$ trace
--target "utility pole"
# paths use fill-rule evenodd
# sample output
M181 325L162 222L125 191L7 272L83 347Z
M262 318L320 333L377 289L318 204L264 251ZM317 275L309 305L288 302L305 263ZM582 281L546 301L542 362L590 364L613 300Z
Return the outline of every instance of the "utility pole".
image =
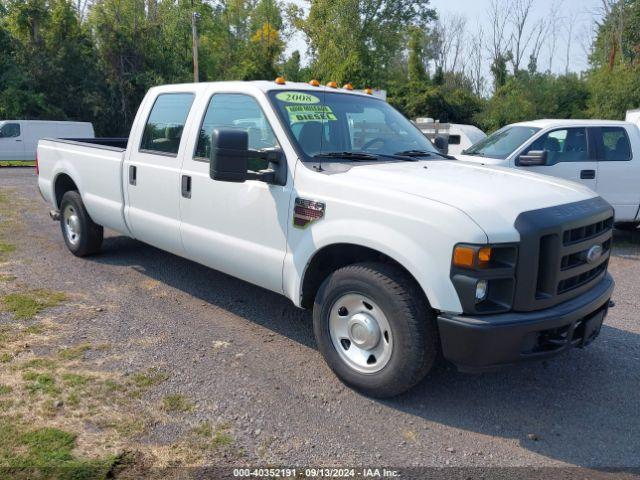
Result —
M197 12L192 12L192 32L193 54L193 66L194 82L197 83L199 82L199 72L198 49L197 22L198 15Z

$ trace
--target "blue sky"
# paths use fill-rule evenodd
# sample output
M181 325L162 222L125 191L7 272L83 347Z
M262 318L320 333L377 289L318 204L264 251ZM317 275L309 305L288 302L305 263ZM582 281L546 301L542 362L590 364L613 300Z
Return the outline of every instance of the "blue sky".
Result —
M568 31L569 22L573 25L572 38L569 60L570 70L579 72L587 68L587 50L593 35L594 20L599 18L600 10L602 4L601 0L534 0L530 17L535 21L542 19L548 20L551 10L556 6L558 13L557 43L554 55L550 55L550 48L544 47L541 53L539 63L540 69L545 70L549 67L549 58L552 58L552 71L557 73L565 71ZM491 0L431 0L432 5L444 19L453 15L463 15L467 20L467 30L470 35L475 33L480 27L487 32L490 27L487 13ZM290 40L288 52L298 49L304 54L306 46L303 36L298 35ZM293 0L297 5L308 6L308 2L304 0ZM502 0L508 7L514 0Z

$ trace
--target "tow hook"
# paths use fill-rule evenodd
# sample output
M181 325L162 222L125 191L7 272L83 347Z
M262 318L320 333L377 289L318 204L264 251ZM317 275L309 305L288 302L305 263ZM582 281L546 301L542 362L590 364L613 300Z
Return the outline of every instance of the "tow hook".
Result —
M615 303L613 300L610 300L608 306L610 308L614 308L616 304Z
M59 221L60 219L60 212L57 210L50 210L49 214L52 220L55 221Z

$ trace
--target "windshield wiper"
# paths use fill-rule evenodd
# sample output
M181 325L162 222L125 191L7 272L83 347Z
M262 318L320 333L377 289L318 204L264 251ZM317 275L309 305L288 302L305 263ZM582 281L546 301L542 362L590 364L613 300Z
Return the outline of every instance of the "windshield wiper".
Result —
M378 155L369 154L364 152L349 152L345 151L343 152L331 152L321 153L314 155L314 158L341 158L346 159L367 161L372 160L378 160Z
M393 155L404 157L414 158L425 157L432 157L434 154L447 159L455 159L455 157L439 152L432 152L420 150L408 150L406 151L398 152Z

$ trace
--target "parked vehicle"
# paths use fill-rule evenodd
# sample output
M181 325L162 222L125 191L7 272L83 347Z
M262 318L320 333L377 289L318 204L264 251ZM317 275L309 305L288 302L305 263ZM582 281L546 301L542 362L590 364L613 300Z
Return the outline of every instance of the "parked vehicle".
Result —
M635 109L637 110L631 110L627 111L626 117L626 121L632 123L636 124L639 128L640 126L640 109Z
M475 126L463 124L454 124L450 124L448 145L448 149L447 153L454 156L459 155L466 149L477 143L488 136L481 130Z
M640 130L633 123L618 121L583 120L539 120L508 125L466 150L458 159L489 165L516 168L549 175L581 183L598 193L614 207L616 223L637 224L640 220Z
M607 271L611 245L613 211L610 205L585 186L537 175L445 159L414 125L385 102L368 95L342 89L279 81L273 82L226 82L164 86L151 89L141 104L128 139L42 140L39 146L39 188L59 223L68 249L78 257L99 252L105 227L284 295L299 307L313 309L314 331L320 351L333 371L346 383L372 396L391 396L405 391L423 378L441 354L464 371L481 371L521 361L545 358L592 341L598 335L615 284Z
M435 122L432 118L417 118L414 123L442 152L451 155L460 155L462 151L485 138L486 134L478 128L472 125Z
M0 160L6 160L31 161L35 160L38 141L44 138L90 138L95 136L92 123L80 122L50 121L20 120L5 120L0 122Z

